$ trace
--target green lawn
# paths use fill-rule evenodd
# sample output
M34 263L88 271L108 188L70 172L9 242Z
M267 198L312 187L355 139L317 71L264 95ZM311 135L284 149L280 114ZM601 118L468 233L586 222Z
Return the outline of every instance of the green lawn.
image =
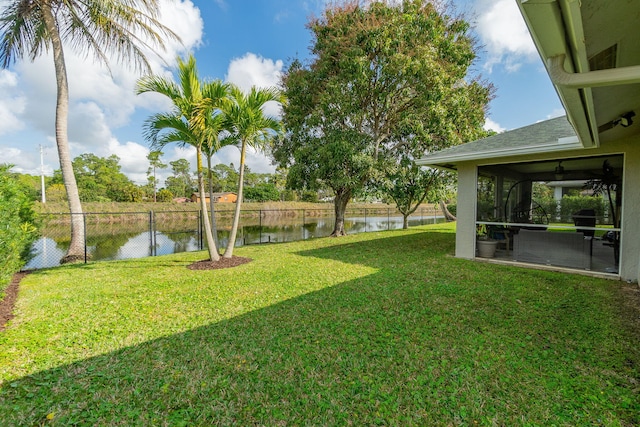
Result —
M450 225L279 244L237 248L237 255L253 258L253 262L229 270L191 271L185 266L204 257L202 252L133 260L61 267L32 274L23 279L14 320L0 335L0 419L3 425L282 425L444 425L573 425L631 426L640 424L640 317L637 285L586 277L477 263L453 258L454 234Z

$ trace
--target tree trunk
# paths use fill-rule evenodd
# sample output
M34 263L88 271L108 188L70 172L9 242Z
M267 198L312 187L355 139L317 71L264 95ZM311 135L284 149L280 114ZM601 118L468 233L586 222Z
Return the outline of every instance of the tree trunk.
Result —
M344 221L346 209L348 203L351 197L351 189L341 189L336 192L334 201L335 219L334 229L330 237L337 237L346 235L344 227Z
M439 204L444 216L447 221L455 221L458 219L452 214L451 214L447 207L447 206L444 201L440 201Z
M408 220L409 214L403 214L403 229L408 229Z
M211 163L211 155L207 154L208 175L209 181L210 206L211 224L212 232L214 241L217 249L219 246L218 235L217 230L217 226L213 196L212 174Z
M227 247L224 254L224 258L232 258L238 228L242 201L243 197L243 188L246 145L245 141L242 141L239 171L238 186L238 191L234 216L232 227Z
M156 168L157 167L153 166L153 200L155 204L157 201L157 185L156 172Z
M43 2L42 10L44 22L52 42L57 89L55 125L56 141L63 181L66 190L69 209L71 214L71 241L66 254L59 262L64 263L75 262L84 260L85 252L85 232L82 206L80 201L78 188L74 173L69 149L67 128L68 124L68 108L69 100L68 81L62 43L55 20L48 2Z
M202 167L202 156L200 147L197 147L197 159L198 179L198 183L200 195L200 203L202 214L205 233L210 261L218 261L220 258L215 241L213 240L209 217L207 212L206 199Z

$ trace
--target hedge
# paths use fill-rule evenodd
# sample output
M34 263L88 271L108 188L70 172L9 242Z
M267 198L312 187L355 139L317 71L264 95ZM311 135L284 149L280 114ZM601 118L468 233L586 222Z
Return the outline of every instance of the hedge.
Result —
M0 166L0 217L2 221L0 225L0 272L0 299L4 297L4 291L9 284L14 273L18 272L25 264L31 255L31 247L38 234L36 224L36 216L33 208L33 204L26 192L12 176L8 166Z

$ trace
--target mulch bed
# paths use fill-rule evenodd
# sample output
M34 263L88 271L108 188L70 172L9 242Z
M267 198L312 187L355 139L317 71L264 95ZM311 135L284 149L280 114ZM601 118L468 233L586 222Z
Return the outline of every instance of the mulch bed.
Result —
M6 289L4 298L0 302L0 331L4 330L7 323L14 317L13 312L14 307L18 292L20 280L30 272L27 271L23 272L15 273L10 284Z
M195 262L186 267L192 270L206 270L219 269L230 268L245 264L253 260L250 258L233 256L232 258L225 258L221 257L219 261L215 261L205 260Z

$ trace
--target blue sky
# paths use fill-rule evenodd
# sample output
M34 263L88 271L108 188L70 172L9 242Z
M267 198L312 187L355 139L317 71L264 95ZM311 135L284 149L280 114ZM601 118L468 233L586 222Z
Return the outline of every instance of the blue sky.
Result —
M246 89L253 85L268 86L277 84L280 74L293 57L308 58L311 36L305 25L311 15L320 15L328 0L162 0L162 21L181 36L184 45L172 43L160 58L152 57L153 72L170 76L176 56L194 52L201 78L222 79L233 82ZM514 0L454 0L453 5L471 21L482 48L473 70L496 86L496 98L491 102L486 126L498 131L513 129L563 114L561 105L527 32ZM134 96L133 86L138 75L131 70L112 64L111 74L102 66L69 51L67 56L70 90L69 138L73 157L89 152L102 156L119 155L123 171L137 184L146 183L148 145L142 136L142 124L149 115L170 109L170 105L160 97L152 95ZM33 62L19 61L6 70L0 70L0 163L12 163L18 172L40 174L40 145L45 147L44 171L49 176L58 166L54 135L55 81L51 56L44 56ZM268 159L258 153L250 153L246 162L253 171L268 172L274 170ZM166 162L180 158L196 159L192 150L167 147L164 158ZM238 164L239 154L237 149L229 147L221 151L214 161Z

